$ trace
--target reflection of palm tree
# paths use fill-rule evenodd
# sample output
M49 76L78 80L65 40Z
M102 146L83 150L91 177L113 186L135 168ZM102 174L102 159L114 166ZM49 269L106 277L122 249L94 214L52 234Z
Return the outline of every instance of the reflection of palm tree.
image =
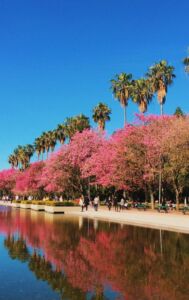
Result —
M103 287L101 287L103 286L99 287L95 289L95 293L91 300L108 300L108 299L104 294Z
M85 299L85 293L80 290L81 289L75 288L69 283L69 282L66 276L61 271L55 270L54 271L53 267L50 262L46 261L45 258L35 252L30 256L29 263L29 267L31 271L35 274L37 278L48 282L48 283L52 288L53 290L58 291L60 292L61 296L62 299L66 299L81 300Z
M28 262L29 269L35 274L36 278L45 281L47 281L54 291L59 291L62 299L66 299L81 300L85 299L85 293L78 288L74 288L69 282L65 274L60 271L54 269L51 263L45 259L45 257L38 254L34 251L31 255L29 252L25 240L21 237L17 239L13 236L9 236L5 239L4 244L8 251L9 255L12 259L16 259L22 262Z
M23 262L27 261L29 258L29 252L25 242L22 238L16 239L15 240L14 236L9 236L5 239L4 244L7 249L8 249L10 257L13 259L17 259Z

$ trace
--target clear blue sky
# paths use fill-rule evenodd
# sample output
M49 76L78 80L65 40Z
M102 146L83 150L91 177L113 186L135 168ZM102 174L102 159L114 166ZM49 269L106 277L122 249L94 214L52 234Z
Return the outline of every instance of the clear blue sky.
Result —
M188 20L189 0L116 0L0 0L0 141L0 169L8 167L7 158L18 144L22 145L33 142L43 131L53 129L67 117L81 113L91 116L92 108L100 101L107 103L112 108L112 119L107 127L108 133L123 125L123 114L120 105L112 98L109 81L115 74L123 71L132 73L135 78L143 76L149 66L162 59L167 59L169 63L175 65L177 77L173 86L169 89L165 109L165 113L172 114L178 104L187 114L189 110L189 80L183 70L182 61L183 57L187 55L187 48L189 44L189 24ZM128 106L128 117L131 122L138 109L133 103ZM159 113L159 107L155 98L149 109L149 113Z

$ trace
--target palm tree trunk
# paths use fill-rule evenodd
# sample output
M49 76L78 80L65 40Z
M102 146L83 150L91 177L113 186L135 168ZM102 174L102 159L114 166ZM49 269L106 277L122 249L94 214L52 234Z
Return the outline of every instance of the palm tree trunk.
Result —
M124 128L127 123L126 112L126 106L123 107L124 113Z
M163 114L163 103L160 103L160 113L162 117Z

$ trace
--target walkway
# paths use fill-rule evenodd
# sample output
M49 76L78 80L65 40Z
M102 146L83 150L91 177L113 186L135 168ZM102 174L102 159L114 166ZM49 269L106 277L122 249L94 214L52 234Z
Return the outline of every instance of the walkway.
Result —
M145 227L170 230L171 231L177 231L185 233L189 233L189 215L184 215L180 212L159 213L159 212L149 210L147 211L138 211L135 209L133 209L121 212L115 212L113 209L110 211L103 207L102 209L101 206L97 212L91 208L87 211L81 212L79 207L71 209L67 207L65 210L65 214L68 214L81 216L94 219L105 220L113 222L117 222L127 224Z

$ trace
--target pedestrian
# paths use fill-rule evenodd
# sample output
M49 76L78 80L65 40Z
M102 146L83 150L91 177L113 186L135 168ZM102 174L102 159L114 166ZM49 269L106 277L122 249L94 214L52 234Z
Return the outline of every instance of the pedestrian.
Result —
M89 200L88 196L85 196L84 199L84 206L87 212L89 204Z
M120 210L124 210L124 206L125 202L124 198L122 196L120 203Z
M83 195L82 195L79 200L79 204L81 208L81 212L83 212L84 206L84 201L83 197L84 199Z
M94 199L94 210L97 211L98 210L99 200L99 196L96 196Z
M114 200L114 205L115 211L119 211L119 208L118 199L115 195Z
M129 208L128 201L126 199L124 206L125 209L128 209Z
M107 203L107 205L110 212L112 205L112 200L110 196L109 197Z

